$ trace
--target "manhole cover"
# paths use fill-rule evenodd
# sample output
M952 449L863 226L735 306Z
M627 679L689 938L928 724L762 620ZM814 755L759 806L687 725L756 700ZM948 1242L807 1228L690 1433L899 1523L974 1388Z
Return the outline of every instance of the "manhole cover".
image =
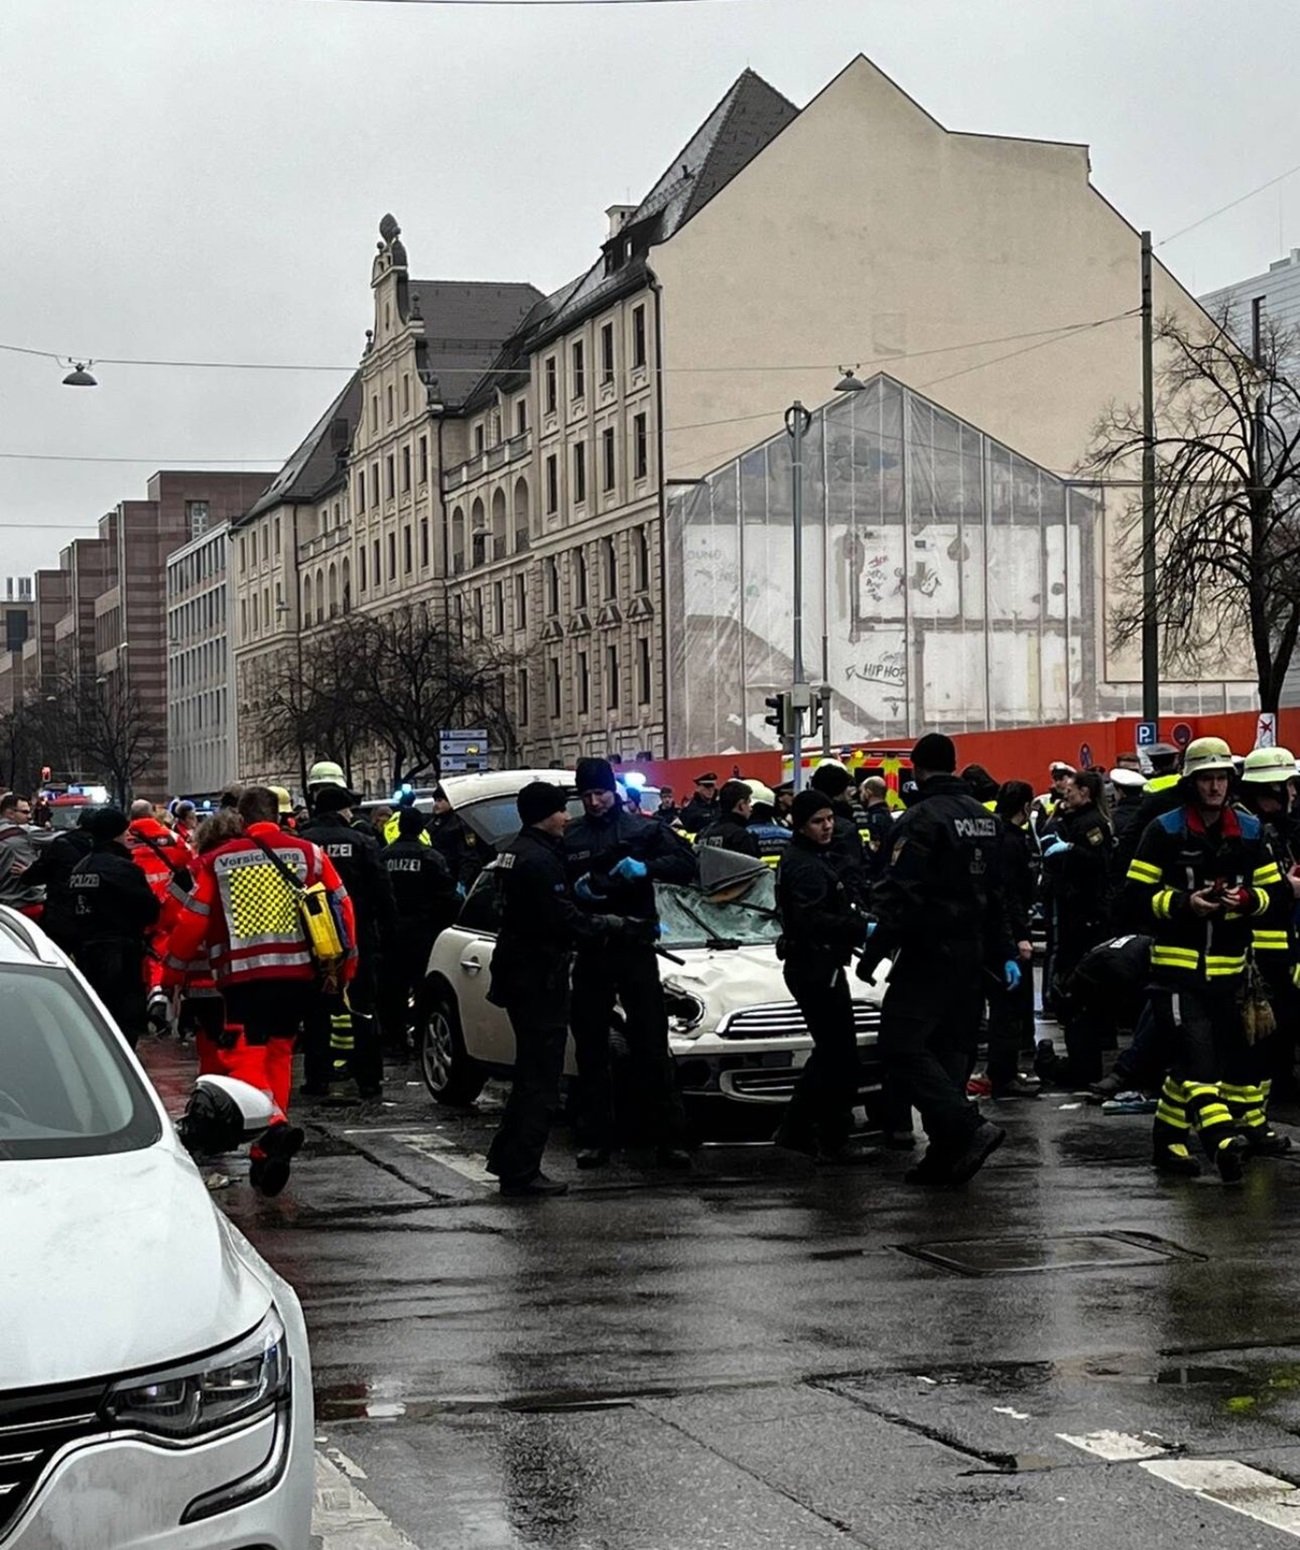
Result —
M1174 1259L1204 1258L1165 1240L1140 1234L1098 1233L1026 1238L991 1238L897 1245L899 1251L953 1273L968 1276L986 1276L1100 1268L1136 1268Z

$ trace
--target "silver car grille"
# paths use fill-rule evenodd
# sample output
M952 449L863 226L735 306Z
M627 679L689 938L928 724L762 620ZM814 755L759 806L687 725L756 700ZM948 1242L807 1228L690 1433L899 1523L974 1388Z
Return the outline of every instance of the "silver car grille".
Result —
M796 1003L790 1001L746 1007L725 1017L717 1030L718 1036L726 1039L747 1040L805 1038L808 1031L804 1018ZM873 1039L878 1035L880 1019L879 1009L874 1005L855 1001L853 1005L855 1028L859 1040L868 1037Z
M0 1395L0 1535L1 1539L22 1509L50 1460L68 1443L80 1441L109 1429L97 1410L106 1390L104 1384L81 1385L64 1388Z

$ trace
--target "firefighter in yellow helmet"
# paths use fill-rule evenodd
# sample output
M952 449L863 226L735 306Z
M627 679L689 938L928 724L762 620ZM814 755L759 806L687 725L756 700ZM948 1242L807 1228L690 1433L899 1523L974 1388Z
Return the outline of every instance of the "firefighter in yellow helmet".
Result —
M1154 820L1143 833L1126 877L1131 917L1151 933L1151 1010L1173 1053L1154 1127L1154 1163L1161 1171L1191 1175L1200 1171L1187 1143L1194 1129L1225 1184L1239 1181L1251 1146L1225 1097L1251 1080L1254 1059L1244 1031L1241 1004L1253 928L1285 908L1290 891L1267 846L1260 819L1230 803L1235 766L1226 741L1204 736L1187 745L1178 805Z

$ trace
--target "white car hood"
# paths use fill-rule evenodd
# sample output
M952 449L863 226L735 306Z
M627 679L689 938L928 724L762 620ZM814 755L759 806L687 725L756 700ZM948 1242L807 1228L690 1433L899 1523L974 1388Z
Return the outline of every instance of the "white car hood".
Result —
M257 1323L270 1303L270 1293L240 1258L232 1235L188 1159L170 1138L141 1151L96 1157L0 1163L0 1391L103 1377L170 1363L231 1341Z
M671 942L666 945L684 961L680 965L660 958L661 979L700 996L710 1013L702 1029L706 1031L726 1014L757 1005L789 1002L793 999L784 979L782 965L771 946L755 946L721 950L673 949ZM856 980L850 967L850 992L855 1000L876 1004L883 998L883 987Z

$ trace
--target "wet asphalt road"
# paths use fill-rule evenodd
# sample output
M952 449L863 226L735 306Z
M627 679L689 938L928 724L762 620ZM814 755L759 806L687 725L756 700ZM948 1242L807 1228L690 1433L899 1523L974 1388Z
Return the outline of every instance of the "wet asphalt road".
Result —
M217 1196L234 1220L300 1292L312 1333L320 1442L332 1482L319 1525L325 1550L516 1550L765 1550L788 1546L1003 1547L1011 1538L1043 1546L1283 1546L1300 1536L1300 1159L1258 1163L1241 1190L1158 1180L1148 1167L1149 1119L1105 1117L1060 1095L996 1108L1011 1140L963 1193L919 1192L901 1185L905 1156L853 1171L824 1171L761 1146L708 1146L687 1179L627 1164L578 1175L567 1135L558 1136L547 1168L574 1186L566 1199L503 1203L480 1168L500 1098L491 1086L476 1113L439 1112L409 1072L396 1068L383 1106L298 1109L309 1139L285 1196L259 1202L241 1182ZM144 1051L162 1087L178 1090L183 1070L173 1045Z

